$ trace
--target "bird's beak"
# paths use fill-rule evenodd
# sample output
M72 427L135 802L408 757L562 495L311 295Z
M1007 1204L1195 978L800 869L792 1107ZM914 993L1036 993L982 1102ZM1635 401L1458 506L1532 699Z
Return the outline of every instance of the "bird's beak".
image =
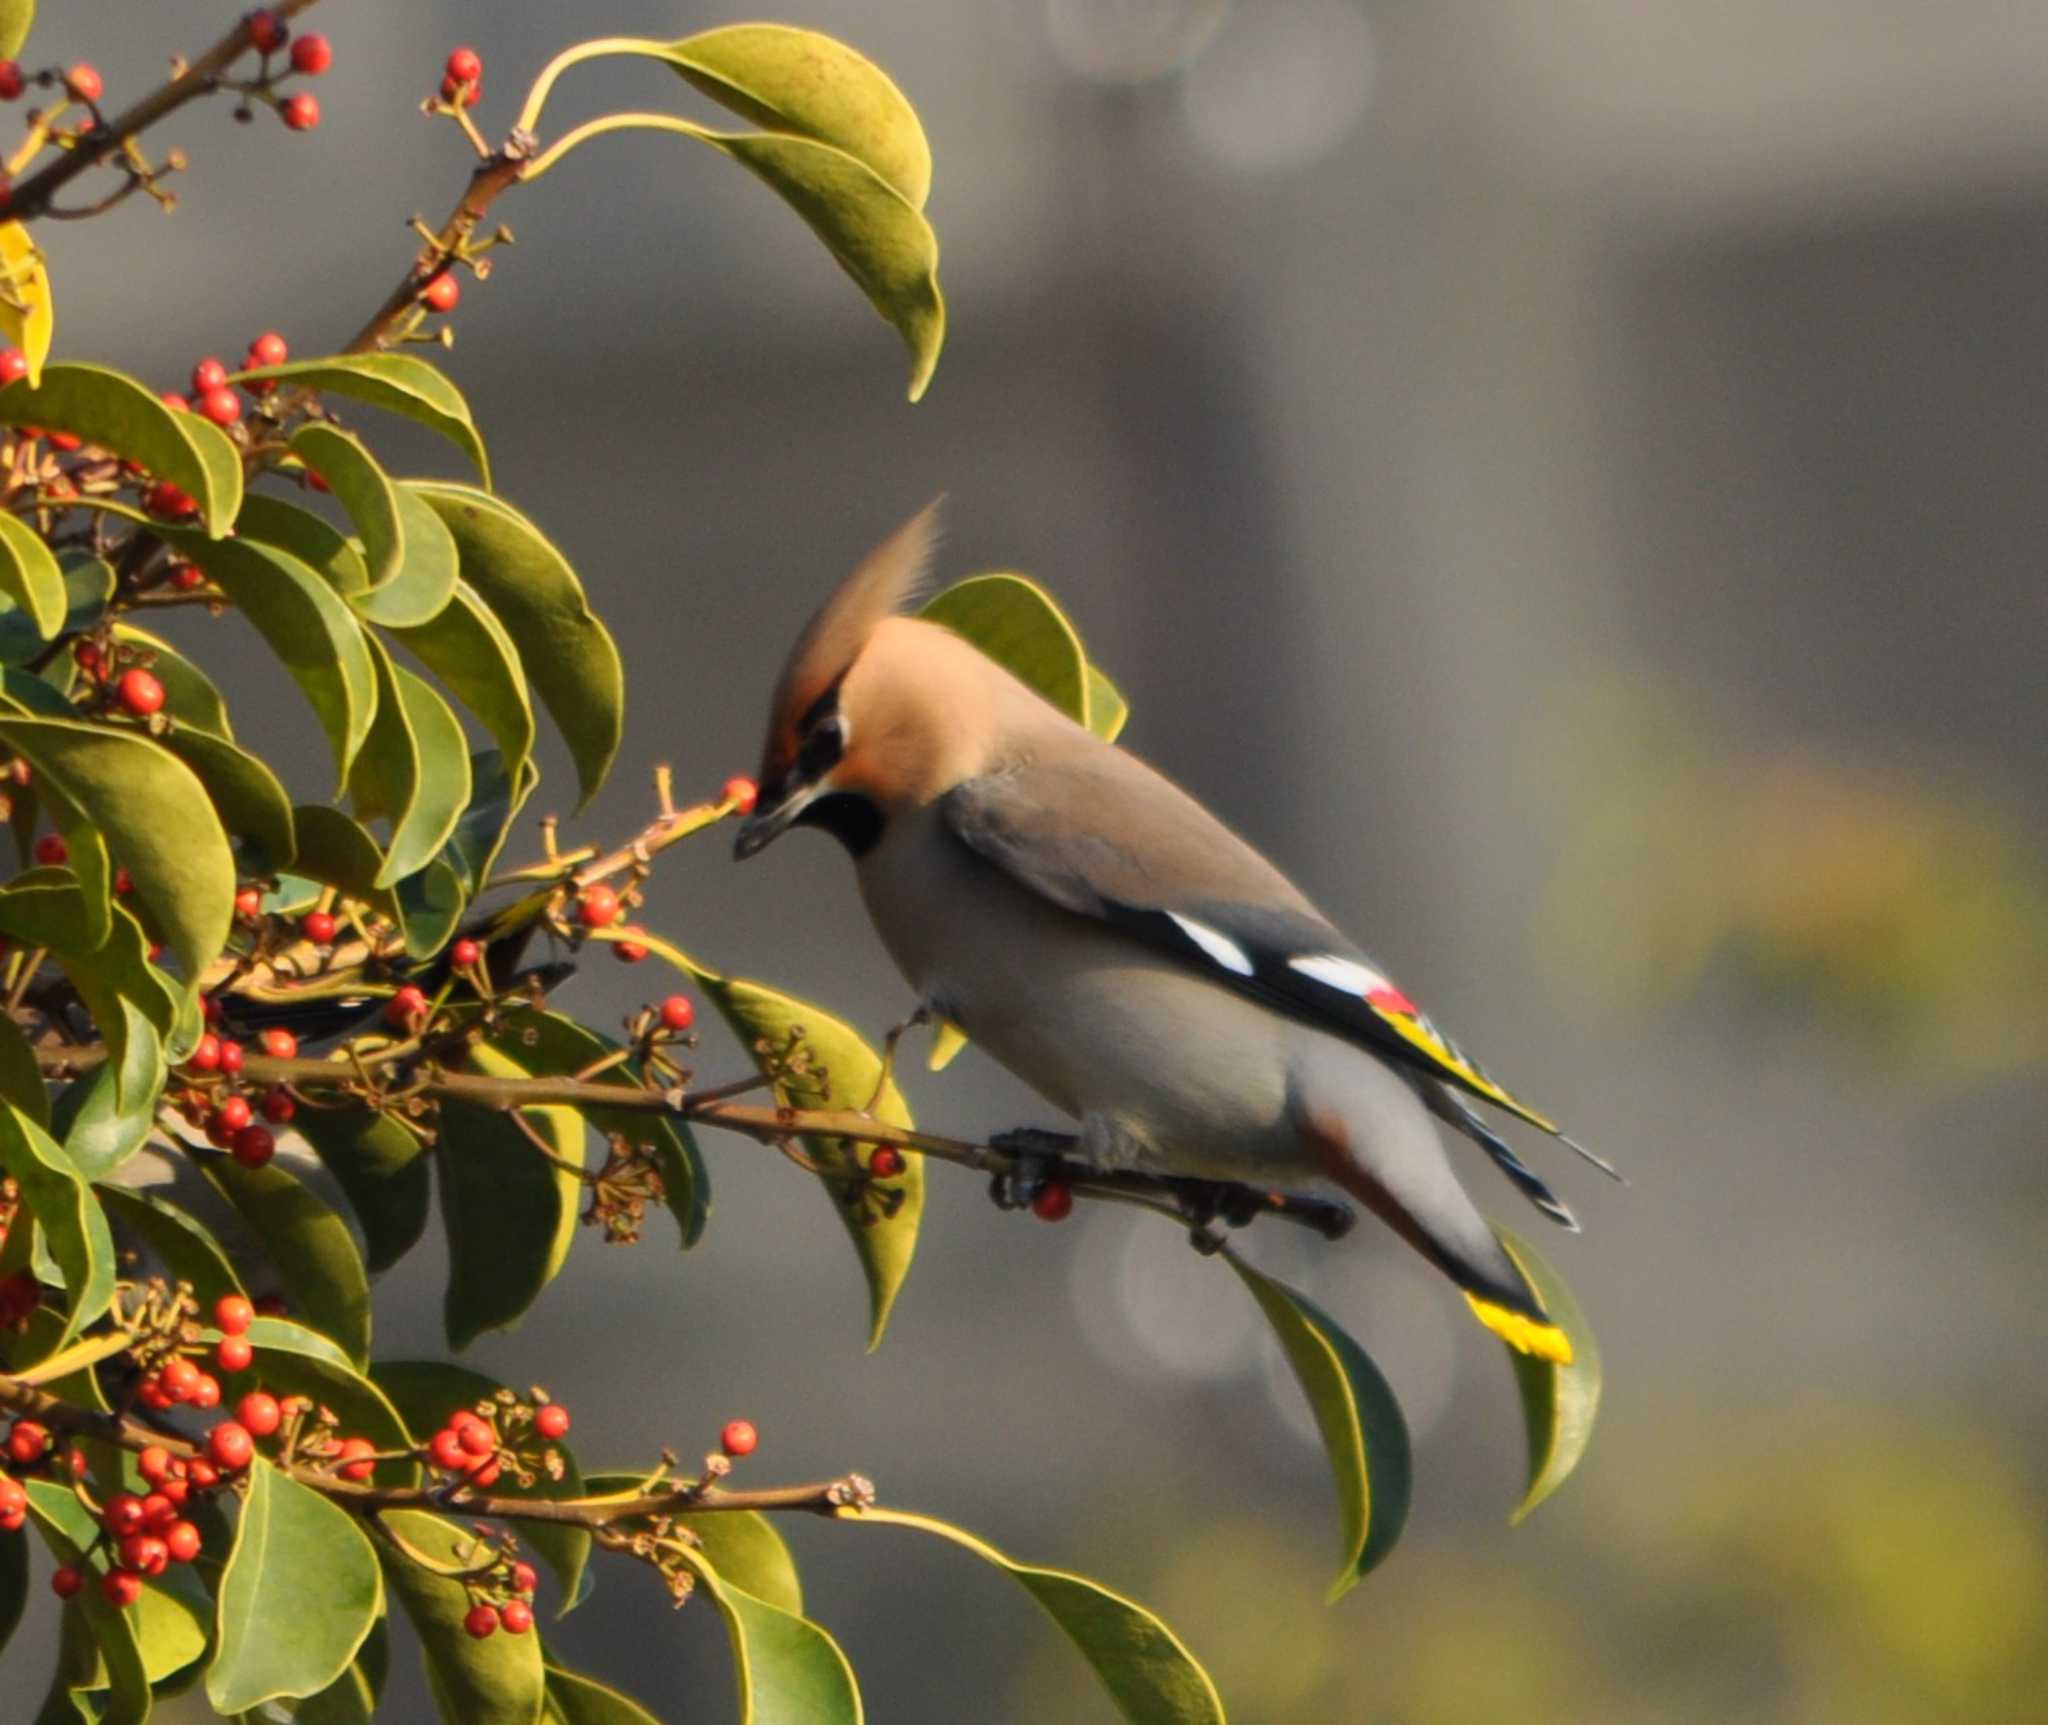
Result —
M737 835L734 847L734 859L743 861L759 853L784 832L826 787L821 784L797 785L772 806L760 808L744 822Z

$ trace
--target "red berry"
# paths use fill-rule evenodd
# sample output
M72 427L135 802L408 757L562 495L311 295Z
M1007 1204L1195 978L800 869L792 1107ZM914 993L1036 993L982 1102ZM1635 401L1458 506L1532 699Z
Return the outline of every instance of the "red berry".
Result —
M281 109L282 120L288 129L301 132L309 131L318 126L321 117L319 103L313 93L302 91L287 98Z
M223 1420L207 1434L207 1454L221 1473L238 1473L250 1464L250 1457L256 1454L256 1447L247 1426L240 1426L231 1420ZM276 1410L276 1400L265 1396L273 1415ZM251 1397L242 1397L245 1406Z
M11 345L0 349L0 385L10 384L16 380L27 375L29 368L27 358L20 348Z
M260 915L263 895L259 888L249 887L237 892L234 903L236 914L244 918L253 920Z
M186 563L172 565L169 576L170 585L176 589L188 591L202 584L205 578L202 570L195 565Z
M168 1555L173 1562L186 1563L193 1561L202 1549L202 1536L196 1525L186 1519L172 1522L162 1536Z
M284 45L289 35L288 27L269 9L259 9L249 12L246 20L251 42L259 51L266 53L273 52Z
M532 1629L534 1621L532 1609L524 1600L514 1598L498 1608L501 1624L506 1633L513 1635L523 1635Z
M144 1379L138 1388L138 1398L144 1406L154 1411L166 1411L176 1404L163 1390L154 1375Z
M18 1419L14 1424L8 1438L7 1450L10 1457L17 1465L28 1466L40 1461L50 1446L50 1436L46 1427L31 1419Z
M220 1068L223 1073L236 1074L243 1070L246 1056L244 1045L232 1039L224 1039L221 1044L221 1057Z
M662 1024L667 1030L677 1033L687 1031L694 1022L694 1006L686 996L672 995L663 1000L659 1009Z
M220 386L209 390L199 399L198 410L203 417L224 428L240 420L242 410L240 397L232 388Z
M497 1609L486 1603L478 1603L471 1608L464 1619L464 1628L471 1637L478 1639L487 1638L497 1630L500 1620Z
M617 920L620 909L618 897L614 890L602 884L597 884L584 889L577 902L576 911L577 917L586 927L595 928L607 927Z
M307 938L317 944L329 944L334 940L337 930L336 919L328 912L316 910L305 915L300 927Z
M468 1452L464 1449L458 1436L452 1429L444 1428L433 1434L429 1444L430 1457L436 1466L446 1471L465 1472L470 1460Z
M490 1425L480 1419L473 1418L454 1428L459 1446L470 1456L487 1457L495 1453L498 1446L496 1434Z
M107 1534L117 1539L142 1531L146 1520L146 1512L142 1498L128 1492L116 1492L109 1496L102 1507L101 1524Z
M265 1119L273 1124L288 1124L296 1115L296 1103L291 1094L282 1086L275 1086L265 1093L261 1105L261 1111Z
M83 438L75 433L58 430L51 430L46 434L53 447L62 452L74 452L83 447Z
M152 1483L160 1483L172 1476L173 1459L168 1449L160 1445L148 1445L140 1452L137 1459L138 1471L143 1479Z
M163 1392L175 1402L187 1401L199 1384L200 1370L192 1360L182 1355L177 1355L166 1361L158 1373L158 1381Z
M207 1072L218 1070L221 1064L221 1039L211 1031L202 1035L187 1063L194 1071Z
M262 1032L260 1039L265 1054L273 1058L289 1060L298 1054L298 1041L293 1033L281 1027L273 1027Z
M175 1507L181 1508L189 1500L189 1482L183 1477L171 1477L162 1482L159 1493Z
M58 1597L68 1599L75 1597L84 1587L84 1576L78 1568L66 1564L53 1572L50 1585Z
M250 1106L246 1099L238 1095L231 1095L224 1098L215 1109L212 1119L214 1124L228 1132L237 1132L250 1124L253 1116Z
M892 1179L901 1174L905 1165L901 1151L892 1145L885 1144L874 1148L869 1161L869 1173L877 1179Z
M0 60L0 100L15 101L25 92L25 80L19 62L11 59Z
M472 83L463 84L450 77L444 77L440 87L440 95L443 102L456 103L465 108L475 107L482 96L482 83L480 79Z
M150 487L143 499L145 509L152 514L171 519L189 518L198 514L198 506L195 500L178 486L168 481L159 481Z
M246 1429L244 1436L267 1437L276 1432L282 1420L282 1410L276 1398L266 1391L256 1390L244 1395L237 1405L236 1413L241 1426Z
M399 989L387 1002L384 1014L387 1023L396 1028L404 1029L425 1017L429 1010L429 1002L423 991L416 986L409 985Z
M141 1577L130 1570L116 1568L108 1571L102 1578L101 1586L104 1598L117 1608L131 1607L141 1598L143 1584Z
M215 1355L216 1363L223 1372L234 1374L247 1370L253 1361L253 1346L245 1336L225 1336L216 1346ZM238 1145L236 1152L237 1160L242 1160Z
M213 1313L215 1324L225 1335L238 1336L246 1333L254 1316L254 1309L246 1296L230 1293L216 1300Z
M103 94L103 80L95 68L89 64L82 62L69 68L65 74L66 89L77 99L88 103L97 103Z
M740 814L749 814L755 809L758 798L758 788L754 781L743 777L735 777L727 780L722 788L720 801L733 804Z
M498 1482L502 1471L500 1462L494 1459L485 1460L479 1457L479 1464L469 1476L469 1484L477 1489L486 1490Z
M512 1585L516 1593L530 1595L537 1590L538 1575L533 1566L524 1562L518 1562L513 1565L512 1576Z
M288 345L281 334L272 329L261 333L251 341L248 351L248 358L253 367L271 367L283 364L289 356Z
M1074 1201L1072 1188L1064 1181L1052 1180L1043 1185L1031 1203L1032 1212L1043 1221L1056 1222L1063 1220L1072 1213Z
M161 1574L169 1563L169 1552L165 1541L155 1534L144 1533L129 1536L120 1542L119 1555L122 1566L152 1577Z
M186 1461L187 1479L195 1490L207 1491L218 1485L220 1477L219 1471L213 1462L203 1457L196 1457Z
M68 861L68 845L60 834L50 833L38 839L34 848L34 855L37 862L49 866L60 866Z
M461 291L460 284L452 271L444 269L425 284L420 297L431 310L442 313L451 312L459 302Z
M634 940L621 940L611 943L614 957L622 963L635 964L643 961L649 955L649 949L644 943Z
M159 1533L177 1518L176 1505L168 1494L160 1491L152 1491L144 1497L144 1526L146 1531Z
M452 51L447 58L444 75L458 82L474 82L482 77L483 65L480 55L472 48L463 45Z
M451 950L452 963L459 969L472 969L479 961L482 955L482 950L478 942L473 939L464 938L455 942Z
M294 70L303 75L316 76L325 72L332 65L333 53L330 40L322 34L309 34L296 38L291 45L291 63Z
M72 654L75 661L81 668L89 672L96 671L102 663L103 653L99 643L88 637L77 640L73 645Z
M124 866L116 869L113 881L113 890L117 896L127 896L134 891L134 882L131 872Z
M566 1435L571 1426L571 1417L568 1409L560 1403L546 1403L535 1412L534 1429L544 1440L557 1441Z
M118 700L131 715L146 717L157 713L165 704L166 692L162 683L152 671L135 666L122 674L117 685Z
M365 1437L350 1436L341 1439L340 1452L342 1464L339 1470L341 1477L354 1481L368 1481L374 1473L374 1462L367 1459L375 1454L376 1446Z
M189 1398L190 1405L200 1410L210 1410L220 1405L221 1393L219 1381L212 1374L202 1372Z
M177 411L191 411L191 402L186 395L173 391L164 391L159 394L160 401L167 407Z
M725 1425L721 1434L721 1445L726 1455L733 1457L743 1457L753 1452L758 1445L758 1433L751 1422L744 1420L732 1420Z
M196 398L204 398L208 393L225 385L228 373L224 363L218 357L206 356L195 363L190 377L191 395Z

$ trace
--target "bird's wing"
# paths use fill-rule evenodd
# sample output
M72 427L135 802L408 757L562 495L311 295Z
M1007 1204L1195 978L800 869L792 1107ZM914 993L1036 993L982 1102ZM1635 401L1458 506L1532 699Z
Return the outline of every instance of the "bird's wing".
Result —
M1099 919L1254 1000L1351 1040L1383 1057L1437 1077L1561 1139L1561 1129L1487 1076L1356 946L1343 937L1276 868L1178 787L1124 751L1101 745L1065 748L1055 757L1024 760L954 787L939 803L947 827L967 846L1041 896L1075 913Z

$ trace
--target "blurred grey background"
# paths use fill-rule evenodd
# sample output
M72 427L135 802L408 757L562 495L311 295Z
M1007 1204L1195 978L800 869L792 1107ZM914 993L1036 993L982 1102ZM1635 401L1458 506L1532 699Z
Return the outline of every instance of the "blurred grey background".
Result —
M730 164L672 137L607 139L499 209L520 239L462 305L451 367L487 431L501 488L570 552L626 651L628 754L581 832L615 838L647 815L656 760L693 792L753 766L768 685L801 615L868 544L936 491L950 494L945 574L1014 567L1050 584L1134 705L1126 739L1263 845L1496 1071L1627 1167L1626 1190L1531 1146L1588 1227L1540 1239L1581 1293L1608 1361L1604 1422L1580 1477L1517 1530L1521 1425L1501 1353L1445 1287L1376 1229L1330 1251L1261 1227L1252 1246L1348 1322L1388 1368L1417 1431L1418 1495L1406 1547L1338 1608L1320 1603L1337 1552L1332 1495L1297 1392L1231 1279L1143 1218L1086 1213L1060 1228L996 1214L973 1178L935 1169L921 1255L880 1353L863 1356L863 1290L837 1223L808 1180L747 1142L707 1138L718 1207L702 1249L681 1259L663 1223L631 1252L585 1237L550 1297L473 1359L570 1401L586 1466L700 1451L733 1414L760 1425L756 1481L869 1470L891 1502L955 1518L1023 1558L1087 1569L1166 1613L1245 1721L2015 1720L2048 1674L2048 1283L2048 1084L2048 584L2048 8L1994 3L1371 0L784 0L768 12L849 38L898 78L929 130L952 335L926 402L906 407L898 346L791 215ZM193 156L179 211L47 229L62 355L104 357L165 385L273 324L306 353L345 338L411 257L407 214L443 215L467 171L459 138L415 112L457 41L486 56L485 130L502 130L546 53L583 33L680 34L758 10L652 1L417 0L312 13L338 50L310 137L195 110L164 132ZM792 1525L812 1612L844 1641L877 1720L1107 1719L1088 1673L1019 1593L960 1553L891 1533ZM828 841L801 838L742 871L716 834L660 869L649 918L696 952L830 1003L877 1036L907 1007ZM565 1654L675 1719L735 1716L717 1620L603 1560L597 1601L551 1632ZM225 4L51 6L34 57L96 60L117 100L233 17ZM907 1082L923 1124L971 1136L1046 1116L978 1054ZM438 1346L439 1267L429 1250L380 1290L380 1352ZM619 64L572 73L548 124L619 105L690 105L659 70ZM263 724L304 791L324 792L311 721L279 680ZM570 997L602 1024L665 984L596 959ZM1538 1227L1474 1156L1468 1176L1513 1227ZM232 622L187 636L210 663L237 653ZM391 1717L425 1708L408 1658ZM713 1030L706 1071L740 1067Z

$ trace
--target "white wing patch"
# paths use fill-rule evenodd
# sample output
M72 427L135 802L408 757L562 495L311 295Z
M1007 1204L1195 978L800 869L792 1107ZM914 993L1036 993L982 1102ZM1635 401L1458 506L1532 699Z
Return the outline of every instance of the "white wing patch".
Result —
M1240 946L1219 932L1190 918L1169 911L1170 920L1216 964L1237 975L1248 977L1254 974L1255 967L1251 959Z
M1387 977L1368 966L1340 956L1317 955L1289 959L1289 968L1313 981L1363 1000L1369 1000L1374 993L1391 991L1391 985Z

